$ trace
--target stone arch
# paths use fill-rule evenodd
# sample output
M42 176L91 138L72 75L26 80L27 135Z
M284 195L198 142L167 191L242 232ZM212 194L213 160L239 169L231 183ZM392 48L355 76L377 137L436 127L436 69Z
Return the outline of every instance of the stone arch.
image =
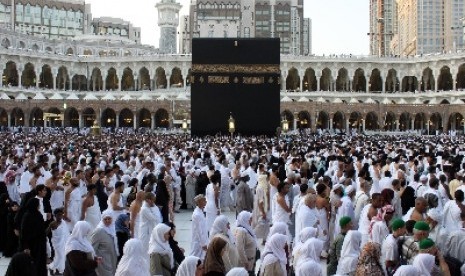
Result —
M72 90L79 91L87 91L88 87L87 80L86 76L77 74L73 76L72 81Z
M362 120L363 118L360 112L355 111L351 113L349 119L349 128L352 129L352 128L357 129L361 129L362 124Z
M310 126L311 120L310 115L308 111L302 111L298 113L298 117L297 126L299 129L305 129L310 128Z
M151 83L149 70L145 67L142 67L139 71L139 77L138 75L139 81L139 85L141 90L151 90Z
M109 91L114 90L118 90L119 86L119 82L116 70L115 68L111 67L108 71L105 84L106 84L106 90Z
M391 93L393 93L399 91L399 80L397 76L397 71L394 69L390 69L389 71L388 69L388 74L386 78L385 85L385 91Z
M329 127L329 115L328 113L324 111L320 111L317 115L318 115L316 119L316 124L317 128L322 129L328 129Z
M24 67L24 69L22 73L21 82L22 87L29 88L27 87L32 87L36 85L36 75L34 65L31 63L27 63Z
M67 48L66 53L66 55L70 56L74 55L74 51L72 47L68 47L70 48Z
M119 127L133 127L134 125L133 121L134 117L134 116L133 112L129 109L127 108L125 108L120 111L118 121L119 119Z
M300 89L300 85L299 87L300 81L300 77L297 69L293 67L289 69L288 74L286 78L286 90L288 90L295 91Z
M70 85L70 79L69 77L67 68L65 66L61 66L60 68L59 66L58 73L56 79L56 88L60 90L68 90Z
M369 82L369 91L372 92L381 92L383 88L382 87L382 82L381 73L379 69L376 68L372 70Z
M160 128L169 128L170 124L169 119L169 114L167 110L162 108L161 108L157 110L155 114L155 122L157 127Z
M94 125L94 121L96 120L96 114L93 108L87 107L82 112L83 127L90 127Z
M93 69L92 72L90 83L90 90L93 91L99 91L104 89L103 86L103 78L100 69L96 67L96 68Z
M183 82L184 82L181 70L177 67L176 67L172 69L172 70L170 78L170 87L183 87Z
M404 112L400 115L399 120L399 130L404 131L406 131L410 129L411 119L410 114L406 112Z
M43 115L43 111L42 109L38 107L34 107L30 112L29 121L29 126L34 127L42 127L44 126Z
M92 56L93 55L93 51L90 49L86 49L83 51L83 55Z
M8 61L6 64L5 68L3 71L2 82L4 86L10 85L13 86L18 86L18 79L19 79L17 67L15 62L11 61Z
M156 70L156 88L167 88L167 83L165 71L162 67L158 67Z
M414 122L414 129L417 130L421 130L423 131L426 127L427 122L426 117L424 113L419 113L417 114L416 114Z
M0 126L3 127L7 127L8 125L8 115L5 109L1 108L0 109Z
M18 49L25 49L26 47L26 43L23 41L19 41L18 45Z
M402 80L401 87L401 92L414 92L418 90L418 82L416 77L414 76L404 76Z
M288 123L289 129L291 129L293 125L294 117L293 113L292 112L288 110L284 110L281 114L281 120L286 120Z
M59 118L48 118L46 122L45 123L47 127L62 127L62 120ZM47 110L47 113L60 114L61 114L61 111L56 107L52 107Z
M463 115L457 112L453 112L449 117L448 122L448 130L458 130L462 131L463 130L465 126L464 127L465 122L464 117Z
M135 83L133 71L128 67L126 67L123 71L123 73L121 81L121 90L124 91L128 91L135 90Z
M2 47L7 49L11 47L11 43L9 39L8 38L4 38L1 43L1 45Z
M353 79L353 91L359 92L358 91L366 92L366 79L364 70L360 68L359 68L355 71Z
M350 89L350 80L348 74L348 72L346 68L342 68L340 69L339 69L337 78L336 79L336 91L349 91Z
M465 89L465 63L459 66L458 71L456 78L456 88L459 89Z
M333 116L333 129L339 130L340 132L344 132L346 127L345 124L345 116L343 112L337 111Z
M70 107L66 109L64 113L64 125L65 127L69 127L78 128L79 126L79 114L76 108L72 107Z
M47 64L46 64L42 66L42 70L39 77L39 87L48 89L52 89L53 87L53 75L51 69L51 67Z
M384 130L387 131L392 131L396 130L396 117L394 113L392 112L387 112L385 115L384 126Z
M116 113L113 109L109 108L107 108L102 112L101 119L101 126L106 127L116 127L116 122L117 118L116 117Z
M333 81L332 77L332 73L330 69L328 68L324 68L322 71L322 75L320 78L320 90L323 91L332 91L332 81Z
M150 112L148 109L144 108L143 108L139 110L139 115L138 119L139 127L144 128L151 128L152 117Z
M434 135L435 133L436 135L436 131L442 131L443 126L442 125L442 117L437 111L430 116L429 125L430 125L429 129L429 133Z
M37 44L33 44L33 46L31 48L32 51L37 52L39 51L39 46Z
M421 86L421 91L430 91L435 89L435 81L432 69L428 67L423 70Z
M438 79L438 90L443 91L449 91L453 89L453 79L452 75L448 66L444 66L440 69L440 73Z
M25 118L24 113L22 109L18 107L16 107L11 111L11 115L10 122L11 126L24 126L24 120Z
M378 117L376 113L374 112L368 112L365 119L365 129L368 130L378 130L379 128Z
M317 91L317 80L315 72L315 70L311 68L307 68L303 77L302 90L305 91Z

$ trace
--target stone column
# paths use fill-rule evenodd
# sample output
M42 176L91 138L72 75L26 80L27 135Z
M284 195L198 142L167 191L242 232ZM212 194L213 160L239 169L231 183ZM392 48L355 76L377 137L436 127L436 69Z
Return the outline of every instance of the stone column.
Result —
M22 88L22 73L19 69L18 72L18 88Z
M295 130L297 130L298 113L296 112L294 112L293 128Z
M6 123L8 123L8 127L11 127L11 118L12 120L11 112L8 112L7 114L7 118L8 122Z
M36 77L36 88L39 89L40 77L40 71L35 71Z
M413 119L415 118L411 119L411 130L414 131L415 129L415 119Z
M133 118L133 128L136 129L137 129L137 109L134 113Z
M385 93L386 91L386 82L387 76L381 81L382 83L382 93Z
M365 79L366 79L366 93L369 93L370 91L370 81L371 75L368 74Z
M117 91L122 91L122 83L123 79L122 81L123 72L116 72L116 75L118 79L118 87Z
M119 128L119 123L120 111L117 111L116 113L115 124L116 128Z
M53 86L53 90L56 90L57 80L57 74L58 74L57 70L53 70L52 68L52 76Z
M101 91L105 91L107 90L106 87L106 81L107 75L105 74L104 76L102 73L102 86Z
M350 120L348 119L346 119L346 135L348 135L350 131Z
M79 114L79 128L83 128L84 126L82 111L81 111L77 114Z
M364 120L362 120L362 132L365 132L366 126L366 121Z
M329 130L332 130L333 128L333 118L330 118L329 121Z
M155 112L152 112L151 115L151 129L154 130L155 128Z
M316 91L320 91L321 90L320 87L320 81L321 75L316 75L317 86Z
M137 74L133 74L133 83L134 81L133 87L134 85L133 90L136 91L140 90L140 89L139 85L140 86L138 78L138 75Z
M396 120L395 123L396 131L399 131L399 120Z
M152 91L156 89L155 79L154 81L154 79L150 79L150 82L149 87L151 91L152 89Z
M171 74L166 74L166 82L167 80L166 85L166 89L170 89L171 87L170 80Z
M301 70L298 71L298 72L300 80L299 83L299 88L300 90L298 91L303 91L303 86L302 84L305 76L305 72Z

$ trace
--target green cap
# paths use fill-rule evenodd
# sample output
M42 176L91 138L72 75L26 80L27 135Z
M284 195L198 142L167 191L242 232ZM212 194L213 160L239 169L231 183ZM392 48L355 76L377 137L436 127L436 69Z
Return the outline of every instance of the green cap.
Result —
M391 225L392 231L395 231L405 226L405 222L401 219L397 219L393 220L393 221Z
M424 238L426 239L421 240L419 244L419 248L422 250L428 249L434 246L435 246L435 244L433 240L429 238Z
M424 221L417 221L414 226L414 229L422 231L430 231L430 228L428 224Z
M343 217L339 220L339 224L341 228L344 228L347 224L351 222L352 219L350 217L346 216Z

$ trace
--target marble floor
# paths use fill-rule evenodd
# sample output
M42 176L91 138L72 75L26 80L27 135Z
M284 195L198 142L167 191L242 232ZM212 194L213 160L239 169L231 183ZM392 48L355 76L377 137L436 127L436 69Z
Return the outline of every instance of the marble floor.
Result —
M188 255L190 251L191 229L191 220L192 210L181 210L181 213L175 214L175 222L177 230L176 239L179 243L181 247L185 249L185 250ZM0 275L5 275L10 259L8 258L0 258ZM231 223L231 227L234 232L235 225L235 212L225 212L224 215L226 215ZM323 275L326 275L325 270L326 266L325 261L321 261L324 271ZM260 244L260 249L264 248ZM258 269L259 264L257 264Z

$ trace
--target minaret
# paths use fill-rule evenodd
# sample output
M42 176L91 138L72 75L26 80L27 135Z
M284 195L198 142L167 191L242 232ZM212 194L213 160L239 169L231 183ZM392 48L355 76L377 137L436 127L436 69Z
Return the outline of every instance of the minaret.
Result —
M179 24L179 12L182 6L174 0L162 0L155 5L158 11L158 25L160 28L160 32L159 49L160 53L165 53L172 54L177 53L177 28Z

